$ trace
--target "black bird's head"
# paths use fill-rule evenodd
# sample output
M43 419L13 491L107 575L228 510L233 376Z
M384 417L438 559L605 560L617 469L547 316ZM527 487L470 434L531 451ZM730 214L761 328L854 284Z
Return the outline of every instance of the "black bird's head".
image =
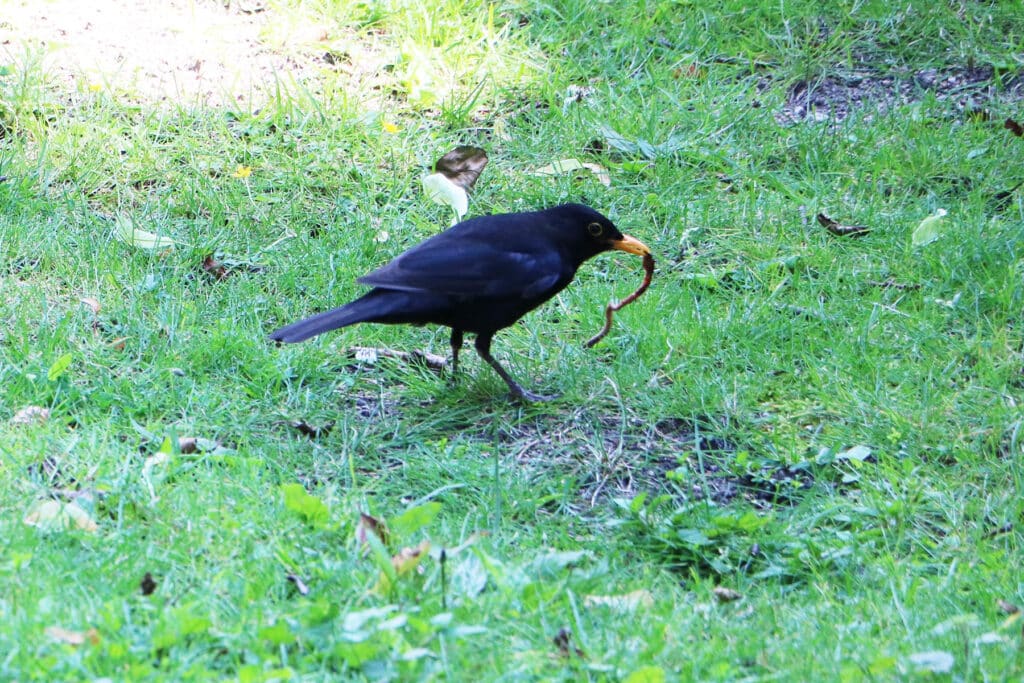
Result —
M649 255L651 251L643 242L623 233L607 218L592 208L579 204L564 204L546 211L555 218L554 222L566 243L581 262L604 251L618 250L641 256Z

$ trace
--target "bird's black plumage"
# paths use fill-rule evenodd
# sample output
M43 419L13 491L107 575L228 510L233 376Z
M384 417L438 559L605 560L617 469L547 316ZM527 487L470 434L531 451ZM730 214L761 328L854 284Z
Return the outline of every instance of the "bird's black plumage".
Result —
M638 240L622 234L608 219L589 207L578 204L567 204L540 211L484 216L467 220L409 249L384 266L357 280L374 288L357 300L276 330L269 337L278 342L298 342L327 331L362 322L420 325L430 323L452 327L453 372L456 368L464 332L476 333L476 350L504 380L515 398L536 400L544 398L521 387L490 354L491 339L497 331L509 326L566 287L584 261L606 250L617 249L643 256L650 250Z

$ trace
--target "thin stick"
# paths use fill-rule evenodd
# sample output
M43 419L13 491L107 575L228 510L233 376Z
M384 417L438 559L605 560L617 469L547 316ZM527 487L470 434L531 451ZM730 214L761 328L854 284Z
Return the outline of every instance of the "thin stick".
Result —
M614 313L636 300L647 290L651 283L655 267L655 262L652 255L646 253L643 257L643 265L645 272L644 278L640 286L630 295L618 302L609 302L605 309L605 324L601 330L584 344L585 348L591 348L607 335L610 330Z

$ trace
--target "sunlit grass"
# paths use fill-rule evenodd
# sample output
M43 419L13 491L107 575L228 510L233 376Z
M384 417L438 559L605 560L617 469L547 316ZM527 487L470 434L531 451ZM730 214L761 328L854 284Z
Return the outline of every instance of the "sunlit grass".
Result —
M999 91L969 114L958 99L920 92L882 112L854 106L845 121L777 121L794 81L863 69L877 76L942 64L1012 64L1020 31L1006 6L811 2L553 2L270 2L261 45L308 68L281 72L242 99L206 108L188 100L149 102L119 81L64 80L44 52L27 51L0 64L0 583L0 678L15 680L123 679L226 680L786 680L1019 679L1022 520L1022 197L1016 185L1024 147L1001 123L1019 112L1019 91ZM355 279L448 224L450 212L426 199L419 180L435 159L459 143L483 145L491 158L470 199L470 216L585 200L654 248L659 268L649 293L617 315L612 333L593 350L581 346L600 326L604 304L633 290L642 275L634 259L608 254L586 263L572 287L495 338L494 352L525 385L564 396L553 405L509 405L503 383L467 348L458 380L413 365L353 359L353 345L449 353L445 329L362 325L282 349L265 341L271 329L365 292ZM75 502L99 525L95 533L40 529L24 520L45 501ZM610 187L591 173L538 177L535 168L570 157L606 167ZM177 241L173 249L147 249L116 235L118 218ZM940 207L950 213L937 241L915 248L912 230ZM859 238L832 236L814 220L818 212L871 229ZM357 531L361 512L392 525L386 549ZM431 542L418 570L398 578L392 555ZM222 280L201 267L208 255L234 269ZM193 452L180 446L182 436L213 441ZM30 406L49 410L48 420L23 420Z

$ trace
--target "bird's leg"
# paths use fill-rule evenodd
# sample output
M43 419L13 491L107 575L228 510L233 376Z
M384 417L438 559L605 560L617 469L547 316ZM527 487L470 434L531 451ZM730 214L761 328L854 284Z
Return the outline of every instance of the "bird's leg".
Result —
M499 375L507 384L513 398L526 401L547 401L557 398L557 396L547 396L534 393L524 388L515 381L511 376L490 353L490 346L493 334L479 334L475 341L475 347L478 353Z
M457 374L459 354L463 343L463 331L456 328L452 328L450 343L452 351L452 379L454 380Z

